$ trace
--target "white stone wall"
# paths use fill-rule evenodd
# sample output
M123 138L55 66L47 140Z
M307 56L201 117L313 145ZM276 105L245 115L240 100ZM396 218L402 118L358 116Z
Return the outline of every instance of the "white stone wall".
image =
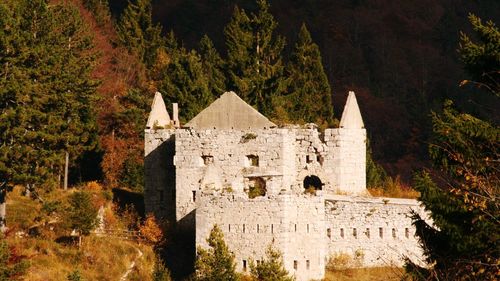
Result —
M214 224L218 225L223 231L226 243L235 256L237 270L241 272L249 272L251 259L255 262L264 258L266 249L271 243L282 252L286 269L299 280L320 279L324 277L325 263L325 253L324 202L322 196L296 195L276 195L250 199L232 194L224 195L203 195L198 199L196 214L196 242L198 246L208 247L206 240Z
M354 258L358 256L357 265L366 267L376 266L403 265L403 257L408 257L422 265L421 256L422 252L414 235L416 230L411 224L410 211L414 210L426 218L425 212L416 200L410 199L382 198L356 197L336 195L338 196L329 196L325 202L326 222L326 235L328 243L328 256L333 256L342 253L347 254Z

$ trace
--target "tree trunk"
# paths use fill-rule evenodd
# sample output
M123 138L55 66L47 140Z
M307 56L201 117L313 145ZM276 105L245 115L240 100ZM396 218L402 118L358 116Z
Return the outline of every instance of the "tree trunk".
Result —
M65 155L65 161L64 178L64 190L67 190L68 184L68 174L69 158L69 154L66 150Z
M1 233L5 232L6 228L6 219L5 221L6 215L6 192L7 186L5 183L1 183L3 184L0 184L0 231Z

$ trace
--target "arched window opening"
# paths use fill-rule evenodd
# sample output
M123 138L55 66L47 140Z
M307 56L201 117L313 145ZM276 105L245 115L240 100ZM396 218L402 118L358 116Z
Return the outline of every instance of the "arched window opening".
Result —
M304 188L306 193L311 193L316 194L314 193L318 190L322 190L323 185L325 185L321 182L320 178L314 175L310 175L312 176L307 176L305 177L303 182Z

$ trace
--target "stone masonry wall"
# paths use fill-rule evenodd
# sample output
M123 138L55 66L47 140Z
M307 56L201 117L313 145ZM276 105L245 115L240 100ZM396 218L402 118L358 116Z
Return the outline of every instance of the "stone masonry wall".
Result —
M270 244L281 251L283 255L285 268L299 280L321 279L324 275L325 266L324 203L322 196L296 195L278 195L257 197L250 199L230 193L223 195L203 195L197 199L196 222L196 245L203 247L208 247L206 240L214 224L218 225L223 231L226 243L235 256L237 270L243 272L249 272L251 259L255 262L262 260L265 256L265 251Z
M326 235L328 242L328 256L334 256L342 253L347 254L353 258L354 266L386 266L390 265L403 266L402 258L406 256L418 263L422 263L421 256L422 252L414 235L415 229L411 224L410 213L411 209L426 217L425 212L415 199L380 198L338 196L328 196L325 202L326 222Z

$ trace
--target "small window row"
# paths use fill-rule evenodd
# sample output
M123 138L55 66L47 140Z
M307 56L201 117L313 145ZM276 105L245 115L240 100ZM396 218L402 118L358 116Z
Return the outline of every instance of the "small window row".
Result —
M340 228L339 231L339 237L342 238L346 238L346 232L344 228ZM378 235L380 238L384 238L384 228L379 226L378 231ZM352 228L352 235L356 240L359 236L357 228ZM365 237L367 238L371 238L371 233L370 228L366 228L364 232ZM396 228L392 228L391 230L392 238L397 238L397 232ZM410 238L410 232L409 228L405 228L405 232L404 234L406 238ZM327 236L328 238L332 238L332 230L331 228L327 228Z
M248 269L248 265L247 260L242 260L242 267L244 272L246 272ZM299 268L299 262L298 260L294 260L293 262L293 266L294 270L298 270ZM310 268L310 260L305 260L305 266L306 270L309 270ZM256 264L258 265L263 261L258 260L256 260Z

